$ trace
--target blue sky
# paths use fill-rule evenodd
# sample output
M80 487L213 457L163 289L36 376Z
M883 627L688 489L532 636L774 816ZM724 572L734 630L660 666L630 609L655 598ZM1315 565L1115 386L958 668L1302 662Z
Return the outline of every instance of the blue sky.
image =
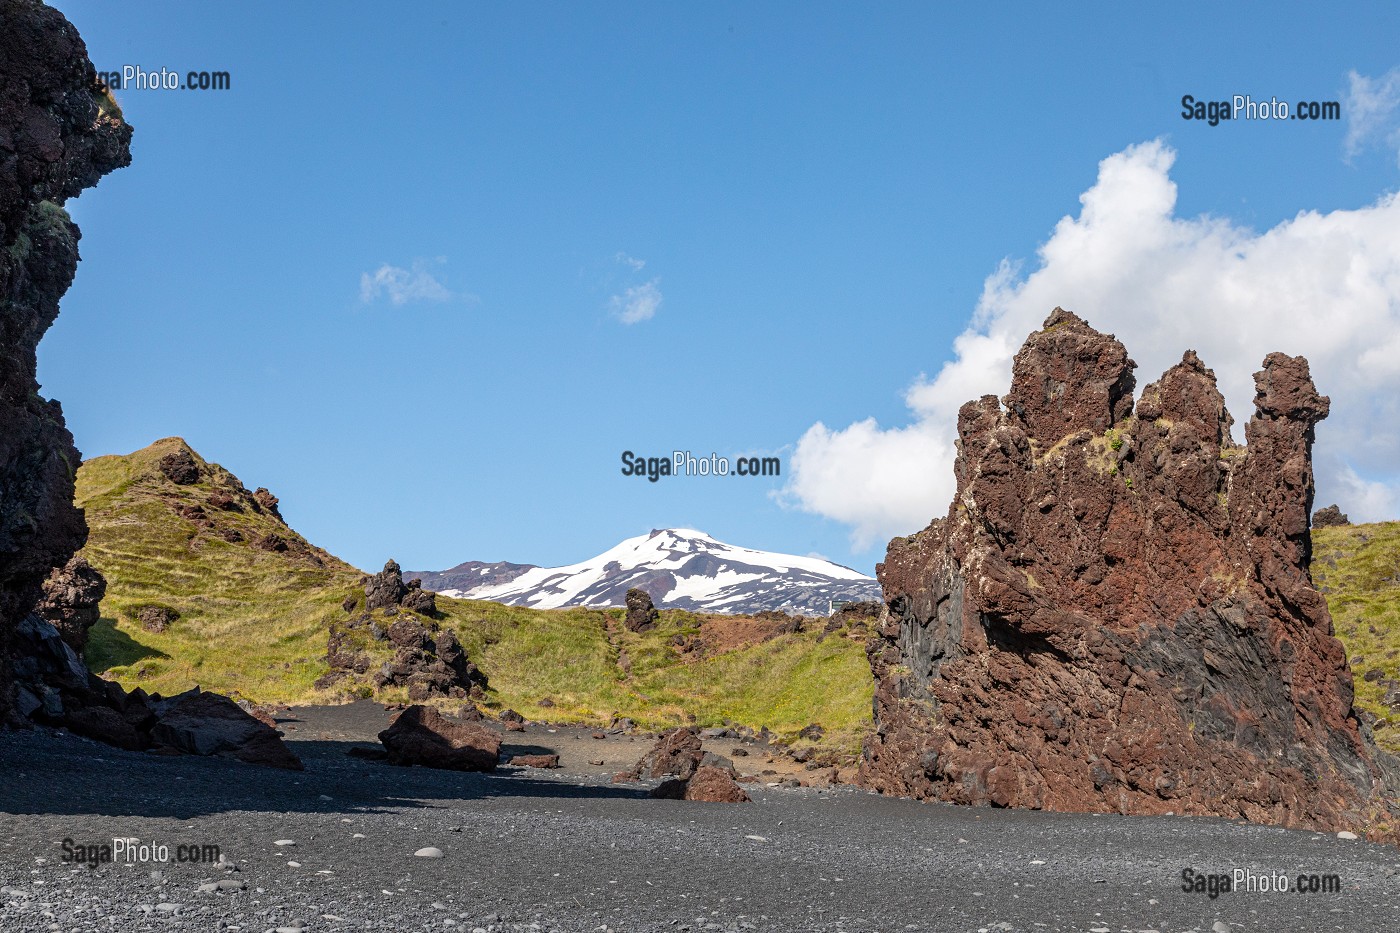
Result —
M1320 495L1373 518L1395 517L1394 428L1361 433L1394 398L1385 361L1363 380L1347 360L1400 332L1400 215L1385 198L1396 189L1399 7L1370 4L1312 12L1210 5L1001 6L800 4L399 4L179 4L58 2L80 30L98 69L228 70L229 91L122 90L117 96L134 131L133 163L69 206L83 230L80 273L39 353L44 393L60 399L84 455L129 452L170 434L280 497L287 520L308 538L366 569L392 556L408 567L439 569L469 558L567 564L655 526L691 526L744 546L823 556L871 572L889 534L916 530L947 506L947 401L1004 389L1005 353L975 350L1022 336L1058 302L1125 337L1144 385L1191 345L1220 373L1238 422L1249 418L1244 386L1264 340L1326 343L1315 371L1337 408L1370 414L1319 429ZM783 457L782 479L637 479L620 475L620 452L764 453ZM1203 124L1180 117L1186 95L1343 101L1344 121ZM1332 316L1313 337L1267 309L1300 295ZM1126 241L1117 282L1088 260ZM1303 274L1277 297L1250 283ZM1339 280L1347 256L1366 256L1365 268Z

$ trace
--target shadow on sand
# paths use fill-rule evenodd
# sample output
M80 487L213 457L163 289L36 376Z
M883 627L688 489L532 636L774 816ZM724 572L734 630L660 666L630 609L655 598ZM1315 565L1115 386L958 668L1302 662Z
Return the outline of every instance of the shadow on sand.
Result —
M403 767L349 757L347 751L366 742L313 740L289 743L305 764L305 772L285 771L215 757L161 756L120 750L71 735L44 730L0 733L0 815L92 815L190 818L229 811L367 813L406 808L435 808L472 800L519 797L546 798L647 799L645 788L574 782L537 776L540 772L509 768L488 775ZM522 744L503 746L504 755L546 752L545 747Z

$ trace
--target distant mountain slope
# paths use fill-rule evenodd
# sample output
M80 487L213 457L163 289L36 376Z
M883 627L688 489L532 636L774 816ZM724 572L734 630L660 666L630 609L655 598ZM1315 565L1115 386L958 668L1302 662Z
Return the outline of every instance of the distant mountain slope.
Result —
M447 594L466 593L489 586L509 583L527 571L536 569L536 565L505 562L494 562L468 561L443 571L404 571L404 580L420 578L423 588Z
M874 579L821 558L796 556L733 546L693 529L661 529L627 540L589 560L558 568L531 567L503 582L468 588L449 587L441 591L447 595L541 608L622 606L628 589L634 586L648 591L658 606L701 612L749 614L773 609L796 614L827 615L833 602L880 600L880 587Z

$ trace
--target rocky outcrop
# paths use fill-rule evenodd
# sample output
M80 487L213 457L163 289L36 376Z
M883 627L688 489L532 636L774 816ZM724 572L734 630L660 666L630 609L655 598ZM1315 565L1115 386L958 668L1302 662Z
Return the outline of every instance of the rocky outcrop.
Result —
M252 494L253 498L265 512L279 521L284 521L279 509L280 499L264 487L258 487Z
M700 802L729 803L751 802L751 798L736 781L732 770L709 765L702 765L688 778L666 780L651 790L650 796L657 799L670 799Z
M1313 427L1328 414L1329 400L1315 391L1306 360L1272 353L1256 376L1255 412L1238 447L1215 377L1192 352L1143 391L1134 411L1134 366L1122 344L1058 308L1016 355L1010 394L968 402L958 415L957 493L947 515L912 537L893 540L879 572L889 611L869 649L876 678L875 733L864 749L860 780L878 791L965 803L1081 811L1208 814L1295 826L1365 831L1385 824L1384 797L1393 762L1374 751L1352 711L1352 678L1324 601L1309 576Z
M405 687L410 702L418 703L435 698L480 698L488 686L487 677L470 661L455 631L438 627L434 593L422 590L417 579L404 586L398 565L391 559L382 571L369 578L365 586L365 610L344 622L333 622L328 630L327 661L329 671L315 682L319 689L328 689ZM376 644L383 642L394 650L391 659L376 661ZM352 614L360 602L351 596L341 605ZM367 683L355 679L374 670Z
M166 699L138 689L126 693L118 684L103 680L91 673L55 627L34 612L21 621L14 634L15 713L31 721L70 729L73 733L125 749L228 757L258 765L301 770L301 763L282 741L277 730L227 697L195 689Z
M228 697L195 689L171 698L150 703L156 720L149 727L151 741L159 749L170 749L189 754L228 757L248 763L291 770L303 770L303 765L284 743L275 729L248 712Z
M89 631L100 617L99 605L106 591L106 582L102 575L81 556L75 554L64 566L53 571L43 584L43 595L35 610L40 617L54 626L64 641L80 655L86 646Z
M614 781L662 779L649 793L653 798L712 802L749 802L750 798L736 782L734 765L729 759L703 751L701 730L692 726L677 728L662 734L654 745L631 770L615 774Z
M655 608L651 595L645 590L635 587L628 590L625 597L626 611L624 621L628 630L638 633L648 631L654 628L659 618L659 611Z
M698 769L704 757L699 729L693 726L677 728L662 734L654 745L627 774L629 779L635 780L639 779L670 778L687 779Z
M200 471L191 451L186 447L181 447L163 456L157 463L157 468L168 479L177 485L192 485L200 481Z
M365 586L366 608L370 610L383 609L396 609L407 594L407 589L403 581L400 566L391 558L381 571L368 579Z
M499 733L474 723L453 721L444 717L432 707L414 705L401 712L386 730L379 733L378 737L386 749L389 763L404 766L418 765L425 767L463 771L494 771L498 762L501 743Z
M1313 528L1346 526L1351 524L1347 515L1341 511L1338 505L1333 504L1317 510L1313 515L1312 520Z
M541 769L557 769L561 767L559 755L553 753L516 754L510 757L507 763L513 766Z
M0 0L0 719L9 717L14 699L12 635L40 599L42 583L55 568L62 567L85 540L86 528L80 511L73 506L75 472L80 459L57 402L40 397L36 374L36 346L58 314L58 303L72 281L77 266L79 233L62 204L98 182L102 175L129 163L130 131L111 98L99 86L82 39L59 12L32 0Z

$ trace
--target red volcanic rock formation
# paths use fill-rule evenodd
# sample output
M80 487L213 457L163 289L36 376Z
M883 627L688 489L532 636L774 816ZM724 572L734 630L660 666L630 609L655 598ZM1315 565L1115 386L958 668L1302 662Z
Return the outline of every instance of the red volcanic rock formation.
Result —
M1287 825L1393 834L1398 821L1385 800L1400 785L1394 760L1376 751L1352 711L1352 678L1324 601L1309 576L1313 427L1328 414L1329 400L1315 391L1305 358L1271 354L1256 377L1256 409L1239 447L1214 376L1191 352L1142 393L1134 412L1132 363L1122 344L1058 308L1016 355L1010 394L968 402L960 412L955 498L947 515L912 537L893 540L879 572L889 612L869 650L876 679L876 731L864 749L861 781L884 792L965 803L1075 811L1208 814Z

